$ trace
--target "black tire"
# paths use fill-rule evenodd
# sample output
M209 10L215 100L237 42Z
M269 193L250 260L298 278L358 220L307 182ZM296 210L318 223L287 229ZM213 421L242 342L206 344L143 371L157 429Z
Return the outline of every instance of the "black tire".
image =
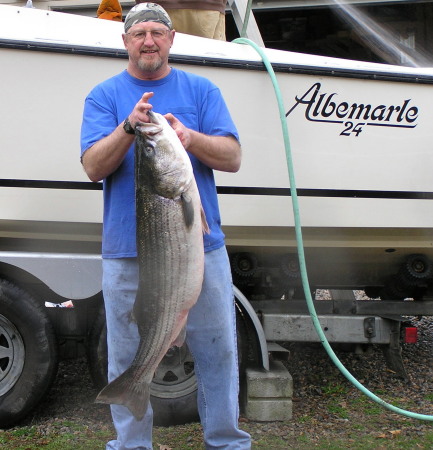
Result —
M381 300L403 300L412 296L413 288L410 287L403 283L399 276L395 275L390 277L380 294Z
M231 266L233 274L242 278L243 277L249 278L256 274L258 265L257 259L254 254L245 252L239 252L241 253L236 253L231 256Z
M0 428L6 428L14 425L28 414L39 402L49 389L57 373L58 361L55 334L52 326L43 306L27 293L13 284L0 278Z
M409 256L402 267L400 271L400 277L403 283L409 286L420 286L424 285L428 281L430 281L433 275L433 264L425 255L419 254L414 254Z
M192 357L185 343L181 348L174 347L169 350L157 369L151 387L151 402L154 413L154 424L158 426L167 426L183 424L198 420L197 399L197 384ZM107 383L107 335L104 309L98 314L89 336L88 357L88 364L93 383L98 390L102 389Z
M87 358L89 371L93 384L98 391L99 391L108 384L107 375L108 358L107 351L107 333L104 308L102 307L99 311L91 329L89 336L87 348Z
M237 340L238 354L238 362L241 382L242 381L247 367L252 366L257 366L261 364L260 350L259 345L254 327L248 315L238 303L236 303Z
M154 413L154 424L160 426L164 426L179 425L192 422L199 420L197 404L197 381L194 369L194 364L193 359L186 343L181 347L171 347L159 365L155 373L151 386L151 402Z

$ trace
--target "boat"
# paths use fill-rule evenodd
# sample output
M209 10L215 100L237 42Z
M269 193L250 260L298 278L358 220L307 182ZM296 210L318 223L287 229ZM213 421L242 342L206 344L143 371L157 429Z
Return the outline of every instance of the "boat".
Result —
M312 287L360 289L383 286L406 265L409 255L424 255L422 273L429 279L433 254L433 183L431 173L433 162L431 118L433 114L433 68L416 68L341 59L262 48L272 66L282 94L290 140L308 272ZM4 243L4 250L12 250L17 243L42 251L98 253L100 249L102 207L101 184L88 182L79 162L79 135L84 98L95 84L125 69L127 56L122 40L123 24L65 13L3 5L0 9L0 58L2 70L0 196L0 238ZM252 45L218 41L177 33L170 57L171 65L208 77L220 87L239 131L243 152L242 168L236 174L216 173L223 225L236 276L240 283L258 273L271 275L283 264L296 267L297 252L289 177L280 116L272 82L260 55Z
M329 290L333 301L314 301L329 342L383 345L389 369L406 378L399 346L401 316L433 315L432 289L433 271L433 180L433 126L433 68L414 68L333 58L265 48L258 49L250 42L223 42L177 33L170 55L171 65L208 77L220 87L239 131L243 152L242 167L238 173L215 172L223 225L232 269L238 321L238 341L244 374L246 365L260 369L245 375L266 382L291 385L291 376L281 363L269 358L269 353L286 353L280 342L318 342L302 295L298 250L304 248L310 291ZM51 11L0 5L0 62L2 82L0 140L0 339L5 377L0 380L0 426L13 426L38 404L54 378L59 357L88 353L89 368L96 385L106 382L106 340L101 281L102 184L89 182L80 164L80 130L84 98L97 83L126 69L127 55L122 43L122 23ZM192 355L185 346L169 351L152 384L152 403L157 425L172 425L197 419L196 386ZM254 389L247 391L244 410L251 420L290 420L292 408L291 393L274 399L274 387L256 397ZM362 290L371 302L352 298L354 290ZM291 158L281 129L287 123ZM299 217L295 216L294 197L299 201ZM275 95L276 85L281 93L283 107ZM302 243L294 230L300 222ZM295 175L290 187L289 164Z

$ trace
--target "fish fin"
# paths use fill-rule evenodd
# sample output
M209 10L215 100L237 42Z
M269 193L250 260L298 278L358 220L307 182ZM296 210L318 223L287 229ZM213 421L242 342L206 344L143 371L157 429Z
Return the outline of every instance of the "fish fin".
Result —
M186 337L186 326L184 326L175 340L173 341L172 346L180 347L184 344Z
M128 369L122 374L102 389L95 400L96 403L113 404L117 404L127 407L134 416L137 421L142 420L147 410L150 397L150 387L151 377L148 382L138 383L133 381L132 369Z
M181 195L181 201L184 219L187 228L189 228L192 226L194 219L194 208L191 197L184 193L182 194Z
M203 234L210 234L210 230L206 217L205 212L202 206L200 207L201 211L201 220L202 224Z
M183 213L186 226L189 228L192 226L194 219L194 209L193 204L191 198L188 194L183 193L181 196L181 200ZM210 229L208 225L204 210L201 204L200 209L201 219L203 234L210 234Z

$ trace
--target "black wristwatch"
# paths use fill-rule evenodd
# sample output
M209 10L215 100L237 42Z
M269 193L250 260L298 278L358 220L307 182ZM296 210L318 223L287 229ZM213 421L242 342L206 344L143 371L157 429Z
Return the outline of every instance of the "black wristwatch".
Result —
M129 120L129 117L127 117L124 122L123 127L124 131L128 134L135 134L134 128L132 126Z

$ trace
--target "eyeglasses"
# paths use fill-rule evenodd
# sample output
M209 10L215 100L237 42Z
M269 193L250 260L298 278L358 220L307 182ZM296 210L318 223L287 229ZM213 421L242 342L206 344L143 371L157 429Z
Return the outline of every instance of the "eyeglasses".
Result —
M165 38L168 34L170 30L166 29L154 29L156 30L142 31L138 31L129 33L125 33L131 36L132 40L137 41L145 40L147 33L150 33L152 39L156 40Z

